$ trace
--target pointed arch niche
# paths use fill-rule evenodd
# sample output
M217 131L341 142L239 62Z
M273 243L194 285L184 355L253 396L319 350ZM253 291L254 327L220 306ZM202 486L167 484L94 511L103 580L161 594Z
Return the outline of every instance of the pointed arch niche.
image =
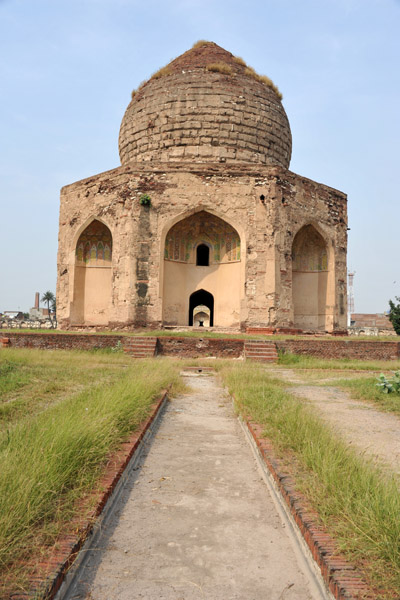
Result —
M95 325L103 325L108 324L111 301L112 251L112 236L108 227L98 220L93 220L80 235L76 245L75 254L75 268L73 300L71 314L71 320L72 324Z
M240 319L241 263L241 239L236 229L222 219L206 211L200 211L183 219L171 227L166 235L164 251L163 304L163 322L167 325L197 325L192 305L197 292L201 291L213 298L213 306L209 316L210 326L238 327ZM199 304L209 305L199 300Z
M309 224L301 228L294 238L292 249L292 287L294 319L294 326L302 329L325 330L327 325L327 299L329 272L328 264L328 250L324 239L313 226Z

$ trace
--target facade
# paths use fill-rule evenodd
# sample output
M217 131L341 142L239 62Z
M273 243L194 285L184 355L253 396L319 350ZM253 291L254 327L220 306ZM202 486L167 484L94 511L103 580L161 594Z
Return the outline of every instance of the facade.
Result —
M388 336L395 336L396 333L390 320L388 314L381 313L373 314L352 313L350 325L348 331L350 335L366 335L377 336L381 335Z
M278 91L268 79L259 76L242 61L212 42L197 45L157 73L135 92L122 120L119 139L121 167L63 187L61 194L58 265L57 310L60 328L122 328L174 326L206 326L237 329L260 328L333 332L346 329L346 272L347 226L346 195L288 171L291 154L291 131Z

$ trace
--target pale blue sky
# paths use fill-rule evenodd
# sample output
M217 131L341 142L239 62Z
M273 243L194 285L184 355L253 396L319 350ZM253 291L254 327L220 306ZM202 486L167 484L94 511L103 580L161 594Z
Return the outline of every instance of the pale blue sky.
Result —
M259 72L267 75L279 86L292 129L293 150L290 170L348 193L349 206L349 267L355 270L355 308L357 312L384 312L388 299L400 294L399 250L400 246L399 160L400 122L400 1L387 0L146 0L0 0L0 137L1 225L0 310L27 309L33 305L35 291L55 290L59 199L59 189L64 185L118 166L118 130L132 89L166 63L192 46L199 39L211 40L243 58Z

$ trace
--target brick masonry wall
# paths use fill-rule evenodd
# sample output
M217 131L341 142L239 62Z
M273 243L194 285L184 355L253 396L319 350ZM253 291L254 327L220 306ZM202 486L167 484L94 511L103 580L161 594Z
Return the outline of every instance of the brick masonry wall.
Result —
M338 340L300 339L294 340L278 340L275 342L278 350L299 354L315 356L321 358L348 358L364 360L391 360L400 358L400 342L378 341Z
M10 346L20 348L58 349L79 350L91 350L111 347L115 347L118 342L124 339L124 336L118 335L73 334L48 333L45 334L33 332L11 332L13 333L0 332L0 338L5 338L10 340Z
M324 358L350 358L364 360L394 360L400 358L400 342L394 341L327 340L311 338L305 339L276 340L269 336L265 340L274 342L278 350ZM47 334L32 332L2 332L0 338L11 340L9 346L23 348L92 350L90 349L114 347L120 340L123 344L128 336L114 335L84 334L61 334L56 332ZM238 358L243 355L245 339L225 338L205 338L171 337L158 337L157 352L163 355L184 358L193 358L211 356L223 358Z
M165 77L151 79L139 88L129 105L122 121L119 139L120 158L123 165L131 161L216 161L232 162L241 161L289 166L292 142L289 123L284 109L277 94L270 87L248 75L245 66L238 64L230 53L214 44L197 49L192 49L171 63ZM208 71L206 66L216 62L221 62L229 65L233 75Z
M157 349L160 354L168 356L173 356L181 358L192 358L214 356L221 358L238 358L243 355L244 347L244 340L227 338L222 339L212 338L196 338L160 337L158 340Z
M94 218L98 218L110 229L113 239L113 269L109 327L115 330L137 326L146 321L147 326L160 328L163 318L163 284L162 277L165 234L176 222L201 208L227 221L239 233L241 240L242 284L245 293L241 299L240 321L242 325L293 327L291 256L293 238L303 225L317 222L329 246L332 256L332 293L329 302L329 329L343 329L346 325L346 313L340 314L340 297L346 298L346 197L337 191L299 176L279 167L244 165L237 168L214 164L213 168L192 164L152 164L150 169L143 161L92 177L63 188L61 201L58 262L57 313L62 328L66 329L75 322L71 318L71 291L74 287L74 248L82 230ZM145 192L151 196L151 207L141 207L140 195Z

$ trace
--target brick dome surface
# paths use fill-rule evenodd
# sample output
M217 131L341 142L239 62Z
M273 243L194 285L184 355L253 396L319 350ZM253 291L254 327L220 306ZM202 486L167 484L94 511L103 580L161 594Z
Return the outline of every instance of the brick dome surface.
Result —
M119 150L122 165L132 161L152 161L224 162L229 163L246 162L289 167L292 143L289 123L278 93L270 86L254 77L242 62L238 62L233 55L214 43L208 42L184 53L162 70L161 76L154 76L139 88L128 106L122 121L119 138Z

